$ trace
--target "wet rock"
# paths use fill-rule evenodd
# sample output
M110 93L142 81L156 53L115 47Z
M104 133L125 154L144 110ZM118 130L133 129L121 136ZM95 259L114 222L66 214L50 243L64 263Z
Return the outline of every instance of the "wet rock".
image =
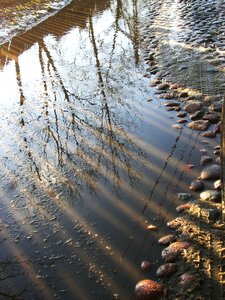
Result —
M221 190L221 180L220 179L214 182L214 188L217 189Z
M220 155L220 150L214 150L213 154L214 153L216 155Z
M174 273L177 272L177 268L178 270L177 264L173 263L166 263L162 265L158 268L156 273L157 277L161 277L159 278L165 277L169 277L174 274Z
M175 90L179 88L181 86L178 84L172 84L170 87L170 89Z
M157 87L158 90L165 90L169 88L169 84L167 83L160 83Z
M218 145L214 147L214 150L220 150L221 149L220 145Z
M191 194L189 193L178 193L178 199L182 200L183 201L191 201L189 200L193 199Z
M183 118L182 118L178 120L177 119L177 123L182 124L187 122L187 120Z
M180 93L179 94L180 99L181 98L185 98L188 97L188 92L182 92Z
M162 257L166 262L170 262L175 260L180 254L183 250L189 248L190 244L191 243L186 242L178 241L170 244L167 248L163 249L162 253Z
M179 218L177 218L169 222L167 222L167 226L172 229L176 229L180 227L182 224L182 220Z
M209 156L202 156L201 159L200 164L203 166L211 162L212 162L212 158Z
M176 116L182 118L188 115L187 114L186 112L179 112L179 114L178 112Z
M179 213L185 211L185 210L189 210L192 206L194 204L190 203L185 203L187 204L178 205L180 206L176 207L176 211Z
M202 106L202 103L199 101L191 100L184 106L184 110L188 112L188 113L192 113L200 110Z
M221 128L222 124L221 122L222 121L218 122L215 126L213 131L217 134L219 134L221 132Z
M202 134L201 135L202 137L213 138L217 135L212 131L207 131Z
M216 190L207 190L203 192L200 195L200 199L206 201L211 201L216 202L221 200L221 192Z
M221 112L222 112L222 102L216 102L212 104L209 108L210 111Z
M172 127L176 129L182 129L182 126L181 126L177 124L173 124Z
M198 180L193 180L191 183L190 188L189 186L190 190L196 191L199 191L203 189L204 187L204 183L200 180L196 179Z
M158 241L160 245L166 245L171 244L171 243L176 241L177 240L177 236L173 234L170 234L166 235L160 238Z
M204 149L200 149L200 152L203 154L207 154L207 150L203 148Z
M144 272L146 272L150 270L152 265L149 261L142 261L141 266L141 270Z
M219 120L219 116L216 114L208 114L203 116L203 120L207 120L211 123L217 123Z
M135 296L136 300L158 300L163 296L165 289L165 287L160 283L149 279L145 279L138 282L135 287Z
M197 111L191 114L190 117L192 120L197 120L201 119L204 114L204 111L200 110L198 111Z
M147 226L147 229L150 231L158 231L158 227L157 227L154 225L151 224Z
M180 103L175 101L169 101L171 102L166 102L164 105L165 107L169 107L180 106Z
M219 95L216 95L212 96L206 96L204 100L206 102L213 102L222 100L222 97Z
M207 180L216 179L220 179L221 173L221 167L218 165L213 165L206 167L201 173L201 179Z
M197 121L192 121L192 122L188 124L188 128L189 127L194 130L204 131L207 130L210 124L208 120L195 120Z
M169 100L174 98L174 94L172 93L165 93L161 95L160 94L160 98L164 99Z

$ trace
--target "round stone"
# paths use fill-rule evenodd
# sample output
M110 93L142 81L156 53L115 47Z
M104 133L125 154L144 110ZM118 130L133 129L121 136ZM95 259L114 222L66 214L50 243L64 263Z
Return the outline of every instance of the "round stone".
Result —
M203 192L200 195L200 199L206 201L212 201L217 202L215 201L220 201L221 197L221 192L217 190L207 190Z
M160 83L157 87L158 90L165 90L169 88L169 84L167 83Z
M189 186L190 190L196 191L199 191L203 189L204 187L204 183L200 180L196 179L198 180L193 180L191 183L190 188Z
M165 287L160 283L149 279L145 279L138 282L135 287L135 292L136 300L157 300L161 298L159 297L162 297L164 293Z
M166 263L162 265L157 269L156 275L161 278L162 277L169 277L174 274L177 270L177 264L173 263Z
M201 179L207 180L214 179L220 179L221 173L221 169L219 165L213 165L206 167L201 173Z
M202 156L201 159L200 163L202 166L207 164L211 162L212 162L212 158L208 156Z
M203 104L199 101L190 100L190 102L189 100L185 106L184 105L184 110L188 112L188 113L192 113L197 111L201 109L202 105Z
M149 271L152 265L149 261L142 261L141 265L141 269L144 273L145 272Z

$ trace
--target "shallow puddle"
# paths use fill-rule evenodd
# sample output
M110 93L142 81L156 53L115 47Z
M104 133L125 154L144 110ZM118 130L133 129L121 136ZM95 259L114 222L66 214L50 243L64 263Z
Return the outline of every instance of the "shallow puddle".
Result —
M157 239L168 231L165 224L176 215L177 192L186 191L191 179L198 176L196 169L186 171L186 164L199 164L201 153L194 150L206 147L203 140L197 138L199 134L184 127L180 130L170 129L176 121L175 112L167 112L149 84L149 79L144 78L145 70L139 43L141 36L139 29L142 25L145 12L140 1L122 1L75 1L56 15L24 34L14 38L0 47L0 106L1 110L0 131L1 194L0 209L1 220L0 245L0 264L2 269L0 285L0 298L5 299L9 296L13 299L133 299L135 282L146 276L155 279L155 271L161 258ZM141 273L140 263L147 259L153 262L153 269L146 275ZM158 232L145 231L148 224L153 224L160 228ZM210 144L217 145L214 139Z

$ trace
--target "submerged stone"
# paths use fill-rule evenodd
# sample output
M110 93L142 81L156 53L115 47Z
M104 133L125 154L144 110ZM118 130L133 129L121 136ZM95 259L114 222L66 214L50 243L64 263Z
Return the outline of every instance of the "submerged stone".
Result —
M213 138L216 136L215 132L211 131L207 131L202 134L201 135L202 137Z
M188 201L192 199L192 195L189 193L178 193L178 199L179 199L183 201Z
M195 120L197 121L192 121L192 122L188 124L188 128L189 127L194 130L204 131L207 130L210 124L208 120Z
M156 300L161 299L159 298L163 296L165 289L165 287L160 283L149 279L145 279L138 282L135 287L135 296L136 300Z
M145 272L149 271L152 265L149 261L142 261L141 265L141 269L144 273Z

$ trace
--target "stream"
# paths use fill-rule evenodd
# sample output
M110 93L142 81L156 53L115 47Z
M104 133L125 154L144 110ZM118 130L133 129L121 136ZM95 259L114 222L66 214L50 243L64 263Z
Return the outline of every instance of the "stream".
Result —
M176 111L166 111L163 100L158 98L145 75L146 69L140 44L147 11L143 1L131 0L92 0L75 0L55 15L25 33L15 37L11 41L0 46L0 139L1 143L0 154L0 248L0 299L66 299L70 300L101 299L134 299L134 288L137 281L146 277L156 279L155 273L161 259L161 249L157 241L161 236L170 232L165 224L176 216L176 206L180 204L176 194L188 190L191 179L199 177L197 168L187 169L187 165L199 163L201 156L200 149L205 147L204 140L198 138L200 133L183 126L178 130L171 127L176 121ZM151 261L153 266L147 275L142 273L140 266L143 260ZM149 224L154 224L160 230L152 232L146 229ZM212 150L219 141L215 139L209 141Z

